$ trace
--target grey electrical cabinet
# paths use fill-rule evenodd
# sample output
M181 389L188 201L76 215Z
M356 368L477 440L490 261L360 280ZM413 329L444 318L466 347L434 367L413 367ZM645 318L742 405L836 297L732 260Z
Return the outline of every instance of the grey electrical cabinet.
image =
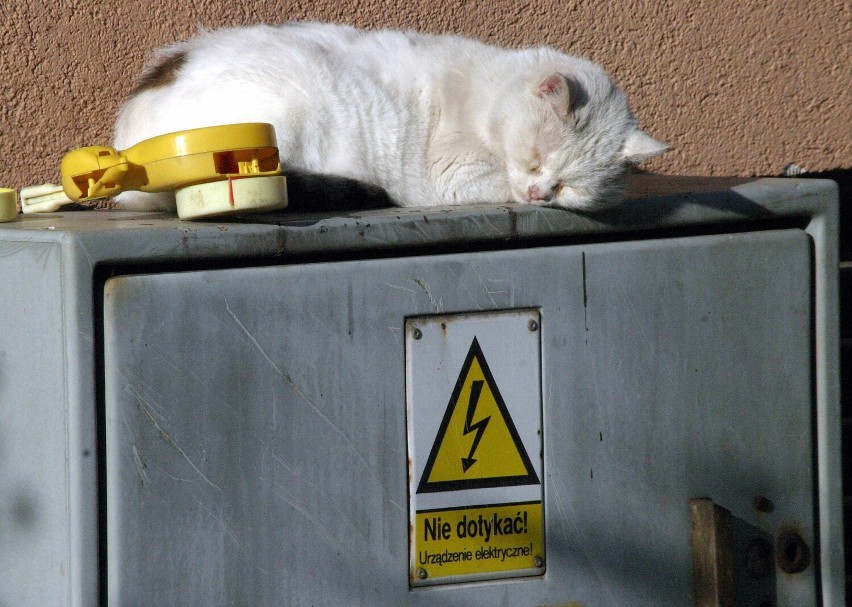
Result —
M263 215L234 221L182 222L164 215L92 211L26 217L0 227L0 605L390 605L399 606L706 605L781 606L844 605L837 347L837 193L832 182L791 180L698 180L637 177L630 200L600 217L526 206L378 210L360 213Z

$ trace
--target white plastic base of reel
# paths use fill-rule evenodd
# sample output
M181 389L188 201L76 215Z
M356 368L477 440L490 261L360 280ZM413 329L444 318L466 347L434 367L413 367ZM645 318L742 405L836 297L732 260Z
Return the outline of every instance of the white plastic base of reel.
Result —
M180 219L195 219L237 213L246 213L267 211L285 208L288 204L286 179L283 175L271 176L249 177L204 183L179 189L175 193L177 212Z

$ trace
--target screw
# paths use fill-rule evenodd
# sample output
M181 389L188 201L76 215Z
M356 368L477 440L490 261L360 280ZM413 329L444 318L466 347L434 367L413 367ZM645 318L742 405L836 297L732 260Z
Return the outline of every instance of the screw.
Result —
M533 320L529 320L528 325L528 329L533 332L538 330L538 325L537 321Z
M414 339L418 340L422 338L422 331L418 328L414 328L412 335Z
M425 579L429 576L428 575L427 571L423 568L422 567L417 569L417 577L420 579Z
M538 555L534 557L534 566L537 568L542 568L544 565L544 560L540 555L539 557Z

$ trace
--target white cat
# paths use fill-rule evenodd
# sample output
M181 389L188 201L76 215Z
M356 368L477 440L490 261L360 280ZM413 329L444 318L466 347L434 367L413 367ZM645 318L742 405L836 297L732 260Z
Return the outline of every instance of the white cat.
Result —
M667 146L642 133L628 107L625 95L596 64L546 48L507 50L464 38L389 31L362 31L343 25L304 23L279 26L238 27L213 31L164 50L120 112L115 129L115 145L119 150L160 134L197 127L244 122L270 122L275 128L283 167L345 177L381 186L400 207L473 203L531 203L595 211L618 203L623 194L626 166L661 154ZM119 206L128 209L174 209L173 197L127 191L118 198Z

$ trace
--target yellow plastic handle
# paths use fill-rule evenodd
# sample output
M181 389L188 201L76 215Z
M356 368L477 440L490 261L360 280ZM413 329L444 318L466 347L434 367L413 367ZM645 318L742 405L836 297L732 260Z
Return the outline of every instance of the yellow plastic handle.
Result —
M194 129L167 134L145 140L123 151L103 146L90 146L70 151L61 161L61 183L66 194L72 201L83 201L114 196L124 190L139 190L147 192L174 190L187 186L239 177L279 175L281 170L274 129L269 123L244 123Z

